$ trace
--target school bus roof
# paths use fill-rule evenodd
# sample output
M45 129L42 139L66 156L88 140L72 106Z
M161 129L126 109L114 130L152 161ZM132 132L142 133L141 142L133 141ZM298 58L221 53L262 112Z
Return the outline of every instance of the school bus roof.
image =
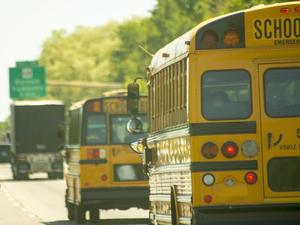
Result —
M74 110L81 107L86 103L90 101L99 100L111 99L118 98L127 98L127 93L126 91L126 95L123 93L116 95L103 96L87 99L82 100L74 103L70 106L69 110ZM140 95L140 97L146 97L146 95Z
M151 63L149 67L152 73L152 74L164 67L177 61L187 56L191 52L195 51L196 47L195 41L197 32L202 28L215 22L215 21L219 21L225 19L229 17L243 13L249 13L261 10L278 7L291 6L300 5L300 1L294 1L296 2L279 3L268 5L263 5L263 4L247 9L216 17L207 20L202 22L187 32L158 50L153 57Z

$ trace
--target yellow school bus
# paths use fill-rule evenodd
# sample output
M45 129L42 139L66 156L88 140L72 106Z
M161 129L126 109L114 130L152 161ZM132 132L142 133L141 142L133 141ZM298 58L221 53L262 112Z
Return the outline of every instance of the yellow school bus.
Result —
M240 224L246 225L286 224L300 224L300 1L288 3L269 5L262 5L205 21L159 50L154 56L148 69L149 113L150 130L148 138L140 140L135 150L144 155L144 166L148 168L150 187L150 217L152 224L173 224L225 225Z
M135 136L126 132L126 124L130 117L127 113L127 98L125 94L119 93L107 94L103 97L91 99L73 104L70 108L69 113L69 120L68 139L66 147L66 153L68 165L68 171L66 175L66 179L67 187L65 200L69 219L81 223L87 219L89 211L89 220L95 223L99 218L99 209L126 209L131 207L135 207L147 209L149 205L148 197L149 193L149 188L147 179L142 170L142 166L140 158L130 149L128 143L132 142ZM147 104L146 97L141 97L143 101L140 101L138 118L146 122L146 116Z

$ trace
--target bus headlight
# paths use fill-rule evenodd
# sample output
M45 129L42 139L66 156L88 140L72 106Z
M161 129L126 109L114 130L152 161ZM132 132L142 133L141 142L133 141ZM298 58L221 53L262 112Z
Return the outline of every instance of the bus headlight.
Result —
M258 152L258 146L255 141L249 140L245 142L244 142L241 147L242 148L242 152L245 157L247 157L251 158L256 156Z

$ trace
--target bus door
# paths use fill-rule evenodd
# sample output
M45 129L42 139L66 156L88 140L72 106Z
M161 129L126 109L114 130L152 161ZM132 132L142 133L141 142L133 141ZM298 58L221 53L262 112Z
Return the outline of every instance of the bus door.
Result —
M293 63L260 64L259 67L261 114L262 144L262 149L264 182L264 194L265 198L296 197L300 197L300 59Z

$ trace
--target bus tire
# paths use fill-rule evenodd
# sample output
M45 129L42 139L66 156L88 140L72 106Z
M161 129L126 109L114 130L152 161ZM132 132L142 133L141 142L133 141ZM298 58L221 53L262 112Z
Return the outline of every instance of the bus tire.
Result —
M63 179L64 177L64 173L62 171L61 173L57 173L57 177L56 175L57 179Z
M178 212L177 197L176 190L175 186L171 186L171 217L172 225L179 225Z
M18 174L14 174L15 181L16 180L28 180L29 178L29 174L22 174L16 173Z
M75 205L74 209L75 207L74 213L74 215L75 213L74 218L77 223L77 224L81 224L85 222L85 211L81 205Z
M99 221L99 214L100 216L99 208L95 207L94 207L89 210L90 212L90 221L94 223L95 222Z
M67 203L67 207L66 205L67 209L67 215L69 220L74 220L74 216L75 212L74 211L75 209L74 204L70 203Z
M48 172L48 179L55 179L54 174L50 172Z

